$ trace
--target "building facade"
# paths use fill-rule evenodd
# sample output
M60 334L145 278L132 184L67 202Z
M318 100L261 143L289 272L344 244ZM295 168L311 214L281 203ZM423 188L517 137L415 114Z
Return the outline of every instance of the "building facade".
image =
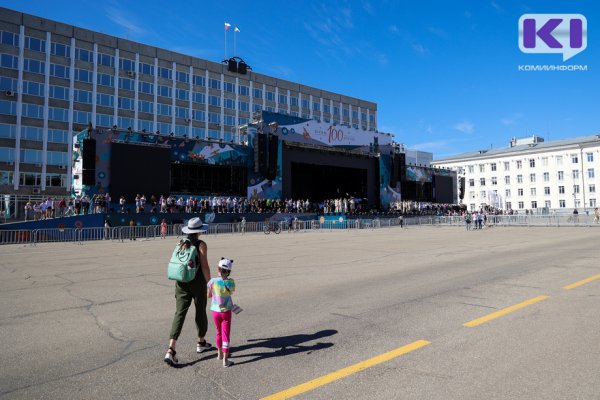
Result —
M377 130L377 104L249 71L245 75L229 72L225 64L212 62L0 7L0 194L63 194L70 192L72 159L68 150L72 148L73 134L89 126L128 128L195 138L221 139L228 142L236 139L236 127L249 122L253 113L263 110L343 125L368 132Z
M527 210L542 211L574 209L587 210L597 207L598 203L597 189L598 183L597 174L600 170L600 135L594 135L568 139L544 142L542 138L534 136L526 139L513 139L508 148L483 150L433 161L432 165L456 170L459 178L459 191L462 195L461 200L470 210L477 210L486 205L506 210L516 210L520 212Z

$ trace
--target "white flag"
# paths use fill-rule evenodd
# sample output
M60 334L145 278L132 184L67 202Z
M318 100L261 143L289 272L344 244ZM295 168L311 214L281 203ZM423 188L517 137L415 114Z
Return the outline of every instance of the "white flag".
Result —
M235 32L240 32L240 29L236 26L234 29Z

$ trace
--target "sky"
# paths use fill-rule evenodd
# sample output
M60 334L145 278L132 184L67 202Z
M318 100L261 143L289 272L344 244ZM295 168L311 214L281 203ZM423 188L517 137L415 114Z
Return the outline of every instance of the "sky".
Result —
M600 49L600 33L595 28L600 20L600 3L593 1L519 0L387 1L366 0L344 1L192 1L120 1L0 0L1 6L218 62L224 59L224 21L241 29L236 35L236 52L257 72L378 103L378 130L392 133L396 140L409 148L432 152L436 159L468 151L507 146L511 138L537 135L550 140L600 133ZM583 14L588 22L588 48L566 61L558 54L524 54L519 48L518 36L519 18L526 13L541 14ZM587 71L518 71L518 65L587 65ZM227 40L227 57L233 56L233 33L229 30Z

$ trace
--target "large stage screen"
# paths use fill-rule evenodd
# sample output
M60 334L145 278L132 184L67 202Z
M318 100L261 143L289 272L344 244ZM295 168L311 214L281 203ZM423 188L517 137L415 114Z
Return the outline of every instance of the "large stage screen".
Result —
M453 195L454 189L453 181L451 176L447 176L435 175L435 199L436 203L445 203L452 204L456 202Z
M161 195L168 195L170 191L170 169L171 161L169 148L149 146L142 146L130 144L112 143L111 147L110 178L110 193L112 198L116 200L123 194L129 203L134 201L136 194L144 194L148 199L154 194L157 198Z

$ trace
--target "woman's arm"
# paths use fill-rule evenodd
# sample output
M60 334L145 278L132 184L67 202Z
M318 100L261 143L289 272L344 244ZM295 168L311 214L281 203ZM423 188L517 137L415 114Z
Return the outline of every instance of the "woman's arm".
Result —
M210 270L207 257L207 247L206 243L202 242L201 242L198 247L199 253L200 267L202 271L204 278L207 283L209 282L211 278L210 274Z

